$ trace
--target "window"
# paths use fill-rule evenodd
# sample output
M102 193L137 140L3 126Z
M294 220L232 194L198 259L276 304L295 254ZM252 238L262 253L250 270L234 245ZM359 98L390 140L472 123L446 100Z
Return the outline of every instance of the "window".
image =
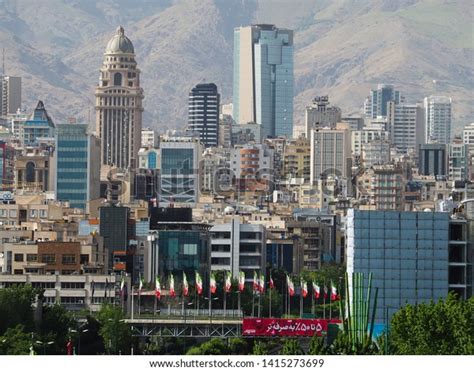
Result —
M54 264L56 260L54 254L43 254L41 257L41 262L43 263L50 264Z
M37 218L38 216L38 211L39 210L33 209L31 210L30 211L30 218Z
M15 275L21 275L23 274L23 270L21 269L15 269L14 272Z
M26 166L26 182L35 182L35 164L32 162L28 162Z
M32 282L31 284L33 288L54 289L55 287L55 282Z
M10 218L16 218L17 216L17 210L10 210L9 214Z
M196 255L197 253L197 244L183 244L183 254L186 255Z
M17 262L23 262L24 260L24 255L22 254L14 254L14 261Z
M62 282L61 285L61 289L84 289L85 285L83 282Z
M62 264L68 265L72 264L76 264L76 256L73 254L66 254L62 255Z
M121 86L122 84L122 74L117 72L117 73L114 74L114 85L117 86Z
M34 262L38 261L38 255L36 254L26 254L26 261L29 262Z

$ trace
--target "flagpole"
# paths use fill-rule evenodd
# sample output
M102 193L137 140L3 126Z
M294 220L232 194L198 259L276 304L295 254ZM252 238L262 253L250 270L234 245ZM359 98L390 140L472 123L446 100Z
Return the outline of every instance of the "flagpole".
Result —
M273 317L272 316L271 310L272 308L272 303L271 296L272 288L270 288L269 291L269 318Z
M258 316L260 319L261 315L261 292L259 292L258 295Z
M154 308L154 316L156 316L157 304L157 300L156 291L155 293Z
M314 289L313 282L311 283L312 295L312 306L311 310L312 316L314 319L315 313L315 294Z
M325 281L323 281L323 319L326 319L325 314L326 314L326 310L325 306L326 302L326 296L327 296L326 292L326 288Z
M131 318L133 321L134 317L134 304L133 291L133 287L132 285L131 306Z
M252 317L255 317L255 307L254 309L255 301L255 289L253 286L252 291Z
M241 292L239 287L238 294L238 302L239 318L241 315Z
M227 292L224 284L224 298L223 305L224 313L224 317L226 317L226 302Z
M300 318L303 318L303 289L301 286L300 291Z

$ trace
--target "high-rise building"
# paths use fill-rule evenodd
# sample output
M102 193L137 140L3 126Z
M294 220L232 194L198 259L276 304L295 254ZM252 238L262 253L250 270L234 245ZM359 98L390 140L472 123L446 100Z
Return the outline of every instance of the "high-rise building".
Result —
M387 119L388 126L390 133L392 145L401 153L407 153L409 149L416 150L420 144L424 143L424 123L423 108L417 104L409 104L403 103L397 104L393 101L388 102Z
M452 100L450 97L440 96L432 96L424 98L425 120L425 143L432 143L447 144L451 141L452 109Z
M188 125L191 130L198 133L202 144L206 147L217 147L219 139L219 118L220 96L216 85L212 83L201 83L203 84L198 84L189 92L188 109Z
M21 77L14 77L10 76L0 75L0 117L6 116L9 114L13 114L17 112L17 110L21 109L22 96L21 85Z
M387 313L389 318L405 304L415 304L445 297L448 293L448 269L449 217L448 213L432 212L367 211L349 209L347 215L346 243L347 249L347 271L349 275L349 287L352 288L352 272L365 273L366 279L369 273L373 274L372 286L379 289L375 319L375 323L387 323Z
M341 121L341 109L335 106L331 106L329 102L328 96L316 96L313 100L310 106L307 106L305 112L305 129L306 137L309 138L310 136L310 130L314 128L335 127L337 123Z
M340 123L334 129L315 129L311 130L311 138L310 142L311 150L311 158L310 181L313 185L320 179L329 176L346 178L350 178L351 174L351 133L348 124Z
M53 121L46 110L42 101L39 101L33 113L29 119L23 124L23 144L26 146L37 145L39 139L46 138L54 138L55 130L55 126Z
M202 147L198 137L192 136L178 135L164 135L160 137L160 152L158 157L160 174L159 193L159 201L160 205L167 206L175 204L181 204L193 207L198 201L200 186L200 176L199 172Z
M0 140L0 191L13 191L14 187L14 148L7 143Z
M105 51L103 64L100 70L99 84L96 88L95 94L96 100L96 134L101 140L101 165L108 165L124 169L137 167L137 154L141 144L142 114L143 110L142 101L144 97L143 90L140 86L140 71L137 67L133 45L129 38L125 36L124 29L119 27L116 34L108 43Z
M395 90L393 85L383 84L378 84L377 89L372 89L369 96L368 96L364 105L364 111L366 116L374 119L378 117L387 117L387 104L389 101L393 101L398 105L402 99L398 90Z
M233 117L237 124L245 124L249 122L254 122L262 126L262 137L275 136L281 136L292 137L293 123L293 30L280 29L270 24L259 24L246 27L234 28Z
M309 139L303 138L299 138L291 141L290 140L284 148L283 159L283 178L287 180L295 178L304 179L305 182L309 182L310 178L311 149Z
M447 164L447 154L446 145L442 144L424 144L419 146L419 174L422 175L440 176L444 176L448 175Z
M91 200L99 198L100 182L100 164L97 160L100 155L100 142L98 138L92 135L87 132L88 124L71 123L73 124L57 124L56 147L56 199L62 201L69 201L71 207L86 209L87 202Z
M448 165L449 179L455 181L464 181L468 179L468 175L469 159L468 145L463 143L462 139L454 139L451 143L447 145L448 149Z

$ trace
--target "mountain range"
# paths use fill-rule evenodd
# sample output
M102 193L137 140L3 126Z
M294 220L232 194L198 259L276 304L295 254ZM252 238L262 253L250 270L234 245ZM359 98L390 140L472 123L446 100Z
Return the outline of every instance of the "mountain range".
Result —
M420 101L427 95L447 95L453 98L454 125L457 131L474 120L473 69L474 53L473 4L467 0L180 0L0 0L0 44L5 50L5 73L23 77L23 105L29 113L40 98L57 123L73 116L94 123L94 92L107 41L113 36L118 25L122 25L135 46L136 58L142 73L141 80L145 93L145 113L143 125L161 130L185 127L187 120L187 96L190 89L198 82L213 82L218 85L223 103L232 102L233 27L259 23L270 23L295 30L295 124L302 125L304 118L304 109L315 95L329 95L331 103L340 106L345 114L359 113L365 97L378 83L393 83L410 103Z

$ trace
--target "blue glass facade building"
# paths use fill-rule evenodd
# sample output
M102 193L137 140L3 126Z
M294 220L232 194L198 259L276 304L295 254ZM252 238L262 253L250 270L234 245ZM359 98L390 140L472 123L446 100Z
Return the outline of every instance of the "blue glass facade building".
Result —
M87 133L87 124L59 124L57 128L56 143L56 199L62 201L69 201L71 207L86 209L87 201L94 199L99 197L99 190L100 164L97 160L100 155L100 145L97 138Z
M293 45L293 30L280 29L272 25L260 24L247 27L239 27L234 30L234 71L233 94L233 118L237 124L245 124L249 122L254 122L262 126L262 138L280 136L292 137L293 127L293 56L294 52Z
M373 272L373 287L379 289L376 316L376 323L384 323L399 309L406 304L414 304L446 297L448 290L448 276L449 260L448 256L449 236L449 214L440 212L365 211L349 209L347 217L347 271L350 279L349 286L352 287L351 276L353 272L360 272L366 275Z
M48 114L46 110L42 101L39 101L36 107L32 116L24 123L23 132L23 139L24 145L33 145L37 144L38 139L45 138L54 138L55 127L54 123L51 118Z

